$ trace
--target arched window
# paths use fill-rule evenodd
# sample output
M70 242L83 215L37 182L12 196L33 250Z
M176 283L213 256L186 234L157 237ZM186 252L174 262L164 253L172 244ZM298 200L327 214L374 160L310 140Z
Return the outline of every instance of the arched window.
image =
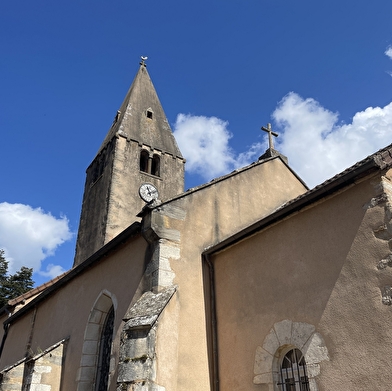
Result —
M106 390L113 379L109 376L113 375L113 368L110 367L112 342L114 330L115 311L117 307L117 301L114 295L104 289L98 297L91 309L85 331L82 349L82 355L77 380L77 391L86 391L84 390L97 391Z
M160 159L159 155L154 154L153 156L152 163L151 174L156 176L160 176Z
M147 172L148 172L148 165L149 155L147 151L143 150L142 149L140 156L140 171Z
M296 322L286 319L274 324L270 330L265 336L262 346L257 346L254 365L254 384L266 385L268 389L274 389L274 391L299 390L309 390L316 391L318 390L316 379L320 372L320 363L325 360L329 360L328 350L322 337L316 330L315 326L311 324L300 322ZM298 381L303 376L302 383L297 383L299 388L289 388L290 384L286 385L285 376L293 372L290 368L293 362L293 367L299 371L300 376L297 375ZM311 371L307 374L306 361L308 357L311 362ZM287 376L288 380L293 377ZM305 352L304 357L301 352Z
M100 342L98 362L97 368L96 379L96 391L107 391L108 381L109 376L110 364L111 347L113 335L114 317L114 307L112 306L108 313L102 330Z
M295 348L288 351L283 358L280 368L280 380L278 385L282 391L310 391L309 382L306 369L306 364L305 359L302 353L299 349Z

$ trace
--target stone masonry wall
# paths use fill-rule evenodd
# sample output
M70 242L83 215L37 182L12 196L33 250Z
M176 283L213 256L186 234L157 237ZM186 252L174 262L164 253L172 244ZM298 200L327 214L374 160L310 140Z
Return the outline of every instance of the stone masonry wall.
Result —
M24 361L3 372L0 382L0 391L55 391L60 390L62 364L64 349L64 342L57 344L32 358Z

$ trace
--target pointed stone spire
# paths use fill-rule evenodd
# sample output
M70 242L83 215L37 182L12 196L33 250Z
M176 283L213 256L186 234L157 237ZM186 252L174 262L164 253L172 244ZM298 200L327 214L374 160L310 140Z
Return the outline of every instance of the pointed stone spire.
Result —
M164 201L183 192L184 188L184 160L178 147L154 87L147 71L145 62L146 58L142 58L139 69L133 82L95 158L86 171L86 180L76 248L74 266L81 263L134 222L141 219L136 217L145 205L139 194L139 189L142 184L152 184L158 191L160 200Z
M155 89L146 68L145 59L140 62L140 68L119 110L118 110L112 125L98 152L98 154L117 134L150 147L172 155L183 158L175 140L163 109Z

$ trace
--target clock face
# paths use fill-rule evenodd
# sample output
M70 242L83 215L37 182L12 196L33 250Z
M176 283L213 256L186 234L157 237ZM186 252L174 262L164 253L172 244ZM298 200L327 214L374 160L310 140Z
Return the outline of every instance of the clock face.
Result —
M148 183L145 183L141 185L139 189L139 194L142 199L146 202L150 202L157 199L158 197L158 190L152 184Z

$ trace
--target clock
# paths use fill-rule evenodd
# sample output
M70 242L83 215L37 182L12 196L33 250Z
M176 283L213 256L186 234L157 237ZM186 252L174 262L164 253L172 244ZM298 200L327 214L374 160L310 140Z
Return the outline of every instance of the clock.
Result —
M146 202L149 203L154 200L158 200L158 191L155 186L149 183L144 183L140 186L139 190L139 194L142 199Z

